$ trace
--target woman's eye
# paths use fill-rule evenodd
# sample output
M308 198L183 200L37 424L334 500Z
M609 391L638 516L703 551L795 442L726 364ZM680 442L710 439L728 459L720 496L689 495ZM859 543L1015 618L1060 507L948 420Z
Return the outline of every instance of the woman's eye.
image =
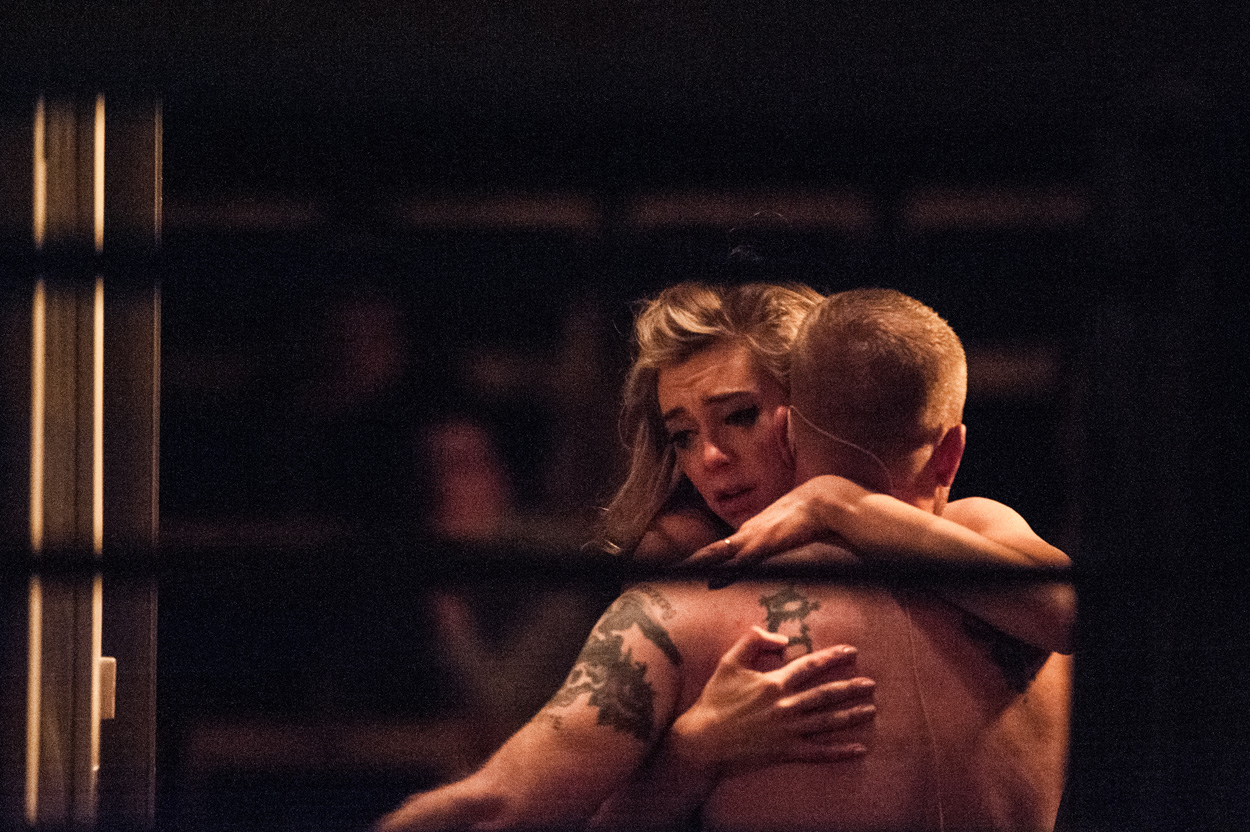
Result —
M688 430L673 431L669 436L669 443L679 450L688 450L692 436L692 431Z
M748 427L752 426L757 422L760 412L758 406L752 406L732 411L726 418L726 423L732 426L743 427Z

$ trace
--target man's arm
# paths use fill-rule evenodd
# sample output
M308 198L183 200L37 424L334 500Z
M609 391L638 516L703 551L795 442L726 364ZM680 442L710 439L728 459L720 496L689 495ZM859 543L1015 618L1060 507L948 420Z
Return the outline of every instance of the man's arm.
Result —
M895 563L944 563L968 566L1066 567L1070 562L1064 553L1041 540L1013 510L993 501L978 499L963 507L960 500L948 506L943 516L932 514L886 494L869 491L842 477L823 475L807 481L743 524L736 533L697 552L688 563L745 565L815 540L839 537L866 558ZM942 590L948 599L1009 635L1047 651L1072 652L1076 610L1075 592L1069 584L1053 582L996 586L992 591Z
M641 586L624 593L598 621L566 681L540 713L503 745L478 772L463 780L412 797L378 823L378 832L494 828L563 828L583 825L611 792L629 779L672 717L680 690L681 655L669 632L677 612L665 596L653 587Z

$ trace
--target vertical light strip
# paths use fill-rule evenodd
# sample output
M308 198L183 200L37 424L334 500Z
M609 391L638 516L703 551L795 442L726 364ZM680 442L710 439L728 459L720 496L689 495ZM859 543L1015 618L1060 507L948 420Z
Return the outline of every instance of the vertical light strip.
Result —
M33 137L33 235L36 250L42 250L46 233L47 208L46 124L46 113L44 100L41 96L37 102L34 116Z
M28 669L26 751L25 808L27 824L32 827L36 824L38 812L39 766L41 742L40 731L41 716L42 664L42 588L39 576L31 576L30 583L28 640Z
M44 529L44 444L46 337L46 290L44 282L41 278L36 282L33 299L32 324L32 350L30 492L30 531L32 552L42 551Z
M93 321L92 494L92 533L93 553L100 558L103 548L103 512L104 376L104 282L102 276L97 276L94 289ZM87 799L87 816L94 821L97 801L97 783L100 755L100 663L102 651L103 585L101 574L94 575L92 590L91 625L89 750L90 767ZM93 197L94 201L94 242L97 255L103 251L104 235L105 117L104 95L97 95L95 112Z
M46 292L44 282L40 279L35 286L32 308L31 463L30 526L32 553L41 552L43 543L43 501L46 317ZM25 806L27 822L33 827L37 819L39 774L42 675L42 589L40 579L37 575L30 579L28 646Z
M103 551L103 479L104 409L104 279L98 276L95 283L94 300L93 340L92 477L92 523L93 551L98 557Z
M105 104L103 95L97 95L95 110L94 151L93 201L94 213L94 234L95 250L98 254L103 251L104 233L104 186L105 164L104 156L105 142Z
M101 672L103 600L103 584L102 575L98 573L94 577L92 592L92 625L90 719L90 746L89 751L91 768L87 802L89 809L88 815L94 819L97 803L97 789L100 755L101 719Z

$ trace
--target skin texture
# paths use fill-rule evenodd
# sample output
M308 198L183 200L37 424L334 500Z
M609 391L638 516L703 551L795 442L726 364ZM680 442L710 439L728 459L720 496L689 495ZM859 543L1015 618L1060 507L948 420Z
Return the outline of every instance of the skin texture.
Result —
M794 474L785 451L785 392L777 382L758 370L745 343L721 342L705 349L684 362L660 372L657 393L665 426L676 453L678 464L714 512L735 529L762 510L792 487Z
M942 563L972 567L1010 567L1063 569L1070 565L1066 554L1038 538L1022 517L1005 505L981 498L967 498L947 504L941 517L881 493L872 492L843 477L825 474L804 482L744 524L732 535L701 548L687 562L707 566L718 564L732 571L817 540L840 540L866 556L888 563ZM1060 581L1001 587L991 592L945 587L943 596L1014 637L1043 650L1070 653L1074 650L1076 600L1073 586Z
M825 673L852 668L858 650L846 644L809 652L771 671L754 670L771 660L774 664L792 644L788 636L756 625L724 654L695 704L674 722L670 735L680 738L669 747L685 744L681 753L704 764L734 768L775 762L775 746L785 744L787 756L794 761L825 762L858 756L867 750L861 743L833 742L831 732L866 722L877 710L868 698L876 683L864 676L820 682ZM727 764L721 758L723 747L749 747L752 753ZM846 709L832 707L854 700L861 700ZM785 718L797 723L782 727ZM761 709L760 702L775 706Z
M765 585L742 583L714 593L717 604L702 606L705 648L714 651L723 641L715 633L731 628L754 610L767 613L765 600L783 591L797 617L780 628L796 636L803 627L817 649L830 638L858 645L857 672L876 680L876 720L857 729L869 752L849 764L834 766L791 765L741 768L719 778L702 811L703 824L710 829L1049 829L1053 824L1062 787L1067 731L1067 658L1052 654L1022 694L1001 667L990 646L967 632L965 613L932 594L820 585ZM673 604L682 605L684 596L674 595ZM689 604L701 603L691 594Z
M844 645L821 649L778 666L790 638L755 625L724 654L697 699L672 725L649 762L645 777L632 788L621 789L605 802L591 822L590 829L671 830L693 823L695 813L721 778L733 772L778 763L803 762L828 765L856 759L868 750L860 741L846 741L850 731L876 717L876 706L870 698L876 683L864 676L844 677L853 671L857 655L855 648ZM726 749L740 749L728 760Z
M1066 737L1066 712L1052 704L1066 701L1063 668L1046 663L1024 696L1007 683L984 644L966 635L961 611L931 595L793 583L741 583L715 593L700 584L677 582L635 587L605 614L564 687L543 710L469 779L415 797L380 823L381 830L472 828L570 828L579 826L641 763L676 714L690 713L731 649L757 651L761 676L751 683L770 697L770 686L787 687L775 673L791 656L820 656L823 647L854 641L859 647L853 664L831 661L810 676L829 683L875 678L875 720L842 728L841 736L862 744L868 752L840 764L796 762L783 766L757 766L747 761L719 770L701 819L711 829L820 829L835 830L975 828L1011 830L1046 829L1055 821ZM732 633L771 626L788 644L782 654L739 643ZM741 700L730 698L714 704L732 711ZM801 718L813 718L811 708L795 707ZM815 649L808 654L803 633Z
M600 619L567 679L543 710L518 732L473 776L430 792L416 795L377 824L383 832L405 830L581 827L611 792L623 785L676 716L683 697L687 708L701 691L709 700L701 713L721 712L733 717L715 721L724 731L759 731L784 743L796 735L790 722L798 722L806 735L825 736L872 719L874 709L862 699L872 691L872 683L853 673L856 651L842 646L811 652L802 663L785 664L780 657L788 639L755 630L745 620L740 628L749 634L713 653L700 643L708 634L696 626L699 610L675 603L665 586L642 584L624 593ZM792 753L823 762L857 756L863 748L814 739L792 749ZM703 685L714 674L734 675L733 685ZM707 749L694 741L682 749L696 758ZM757 624L767 617L757 603L748 620ZM744 671L746 662L772 665L764 671ZM744 742L744 738L711 740L718 752L725 742ZM758 759L771 762L775 757L761 747ZM713 736L704 730L695 732L705 742Z

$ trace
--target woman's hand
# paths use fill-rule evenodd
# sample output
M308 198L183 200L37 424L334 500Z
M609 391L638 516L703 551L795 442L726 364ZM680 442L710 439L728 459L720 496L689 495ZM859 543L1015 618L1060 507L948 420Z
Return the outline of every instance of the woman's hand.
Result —
M755 627L736 642L723 657L695 703L674 722L667 740L668 750L690 764L708 770L789 762L828 762L857 757L866 752L866 746L838 732L873 720L876 709L870 698L875 684L864 676L821 682L829 673L853 665L857 653L853 647L840 645L809 653L767 673L753 669L766 654L780 654L788 644L787 637Z
M697 551L687 560L686 564L707 566L721 564L729 568L747 566L771 556L819 540L838 542L840 538L835 529L850 521L845 517L854 511L859 500L870 492L844 478L833 475L823 475L811 479L793 489L745 523L731 536L705 546Z

